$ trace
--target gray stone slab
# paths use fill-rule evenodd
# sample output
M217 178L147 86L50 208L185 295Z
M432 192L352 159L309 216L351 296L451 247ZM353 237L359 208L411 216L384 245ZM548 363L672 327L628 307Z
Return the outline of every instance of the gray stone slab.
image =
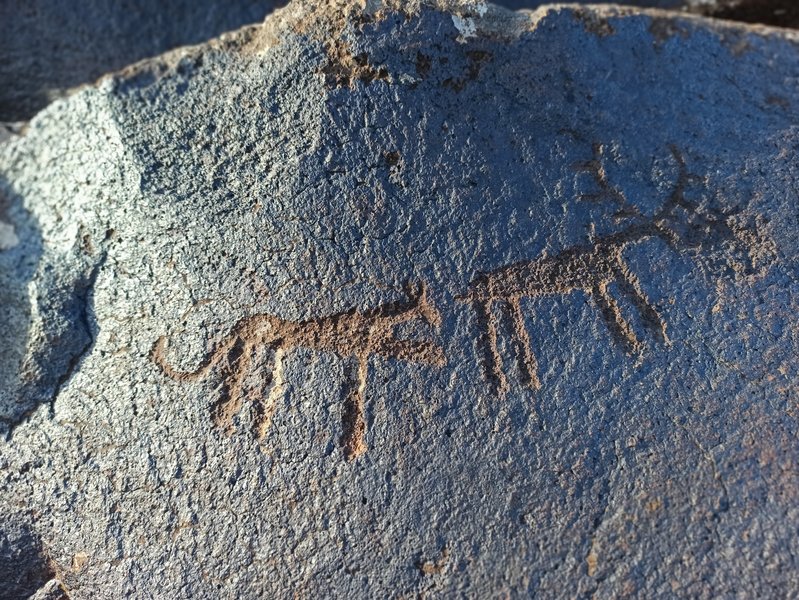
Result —
M65 590L71 598L408 597L792 597L798 592L797 420L799 215L797 207L797 33L650 11L565 6L518 14L475 3L403 4L403 8L308 1L275 13L263 26L141 64L49 106L0 149L2 222L13 226L17 242L0 251L2 352L0 356L0 544L8 545L0 569L40 569L43 595Z

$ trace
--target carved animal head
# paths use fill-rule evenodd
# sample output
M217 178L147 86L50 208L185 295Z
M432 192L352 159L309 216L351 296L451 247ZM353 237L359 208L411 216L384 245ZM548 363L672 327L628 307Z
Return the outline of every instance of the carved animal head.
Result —
M699 184L704 195L708 184L705 178L689 173L683 156L675 146L669 146L679 170L679 176L671 195L654 220L657 235L678 252L689 252L713 271L730 271L751 273L755 266L753 256L758 253L756 247L760 238L754 228L743 224L742 209L721 210L708 207L687 197L691 185Z
M427 323L436 327L440 325L441 321L441 315L434 303L429 299L427 287L425 283L420 281L416 283L407 283L404 287L405 293L409 300L406 305L407 309L402 313L407 316L407 320L420 316Z
M370 351L387 356L411 362L420 362L438 366L446 365L446 358L443 348L435 342L427 340L422 341L398 338L396 328L400 324L419 318L429 325L437 328L441 322L441 317L435 306L428 298L425 284L407 284L405 288L408 301L387 305L384 314L374 322L371 333Z
M479 272L470 283L465 294L457 297L456 299L463 302L467 302L484 300L490 297L491 277L491 273L487 273Z

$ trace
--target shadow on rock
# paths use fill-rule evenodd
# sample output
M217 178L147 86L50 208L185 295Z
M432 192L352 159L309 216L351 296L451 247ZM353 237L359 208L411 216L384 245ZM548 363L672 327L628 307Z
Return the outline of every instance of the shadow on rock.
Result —
M23 206L22 199L12 192L6 181L0 178L0 329L3 333L0 345L0 435L4 434L33 408L20 397L21 384L29 343L29 330L33 316L29 284L37 269L42 253L42 242L37 220Z
M708 16L724 19L745 22L792 28L799 27L799 4L794 0L741 0L718 4L721 6L707 10Z
M613 4L627 5L646 8L676 9L684 4L684 0L619 0ZM524 9L534 9L547 4L554 4L555 2L544 0L493 0L493 3L515 10ZM594 4L603 3L598 0L574 0L569 3L584 4Z
M0 434L10 438L15 427L29 417L40 405L49 404L52 412L54 402L63 386L69 381L93 346L98 330L93 311L93 292L95 283L107 257L106 244L115 234L110 228L96 247L87 233L76 241L76 245L65 252L45 248L37 219L24 207L22 198L14 194L7 182L0 179L0 190L5 208L0 215L6 237L5 249L0 250L0 325L7 341L0 348Z
M39 538L25 525L19 524L9 520L0 521L0 598L15 599L23 599L28 598L35 594L55 577L55 570L52 563L46 554ZM44 597L59 597L49 594Z
M262 21L268 13L286 2L282 0L232 0L225 2L210 0L177 0L167 3L156 0L134 0L122 3L109 0L89 0L78 4L56 0L33 0L22 2L14 1L0 2L0 121L27 120L65 90L94 80L144 58L155 56L176 47L200 43L241 26Z

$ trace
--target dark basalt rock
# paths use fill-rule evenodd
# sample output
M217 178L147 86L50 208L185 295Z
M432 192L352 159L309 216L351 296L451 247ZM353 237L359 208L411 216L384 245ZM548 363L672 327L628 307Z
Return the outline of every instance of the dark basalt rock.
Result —
M295 2L256 26L137 65L50 105L0 148L3 202L0 262L4 299L1 387L0 509L38 540L34 554L48 559L42 594L63 587L71 598L166 597L607 597L793 597L799 592L797 422L799 258L797 198L797 33L653 10L564 6L518 14L477 2L342 2Z

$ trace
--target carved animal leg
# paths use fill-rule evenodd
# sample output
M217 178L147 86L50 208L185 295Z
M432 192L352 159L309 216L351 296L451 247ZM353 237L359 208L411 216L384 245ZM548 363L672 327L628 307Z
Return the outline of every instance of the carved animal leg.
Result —
M365 452L367 448L365 441L366 424L364 414L366 384L368 373L368 356L360 356L358 360L358 367L357 380L350 371L346 383L347 387L342 414L342 432L341 444L346 458L351 461L357 458Z
M285 385L283 374L285 350L278 347L274 352L273 359L267 365L264 388L271 383L271 388L266 396L262 394L258 395L254 403L254 413L253 432L257 439L263 439L271 426L272 419L278 403L285 391Z
M511 308L511 315L514 326L517 342L517 353L520 370L525 380L524 384L537 390L541 386L538 374L538 367L537 360L532 350L530 337L524 322L524 316L521 309L521 300L517 298L508 302Z
M441 316L434 302L429 299L426 286L424 283L420 283L420 293L418 303L418 310L426 322L431 325L437 327L441 324Z
M631 326L624 318L616 301L609 293L607 287L607 283L601 283L592 289L592 295L610 331L617 340L621 341L628 353L640 353L643 349L643 345L637 338Z
M223 371L223 379L220 398L214 407L212 413L214 424L230 431L232 427L233 417L240 412L244 399L244 381L251 362L252 346L239 338L232 346L226 357L226 364Z
M618 282L620 289L631 301L639 313L644 324L661 342L670 343L666 330L666 325L657 311L650 303L644 292L636 275L629 270L625 265L621 265L617 270Z
M509 387L502 366L502 361L498 346L497 321L491 310L493 301L488 299L484 304L476 300L474 304L477 315L477 320L480 331L478 342L482 354L481 361L485 376L492 386L496 394L503 396Z

